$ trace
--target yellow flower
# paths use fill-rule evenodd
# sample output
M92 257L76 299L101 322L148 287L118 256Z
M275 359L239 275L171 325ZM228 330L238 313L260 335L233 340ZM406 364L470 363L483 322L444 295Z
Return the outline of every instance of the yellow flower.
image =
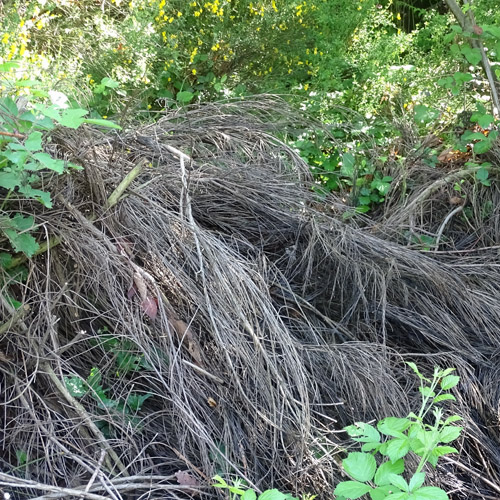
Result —
M174 20L173 16L172 18L171 16L168 20L169 23L172 23Z
M196 69L192 69L192 74L195 75L196 75L197 72Z
M7 44L9 39L9 33L5 33L2 38L2 42L3 44Z
M109 117L106 115L102 115L103 120L104 119L107 119Z
M309 87L309 85L307 82L304 86L304 90L307 91Z
M201 13L201 11L195 11L194 14L195 17L199 17Z
M183 15L181 11L178 11L177 13L177 17L181 17Z
M41 30L43 28L43 24L42 20L39 20L36 24L36 28L39 30Z

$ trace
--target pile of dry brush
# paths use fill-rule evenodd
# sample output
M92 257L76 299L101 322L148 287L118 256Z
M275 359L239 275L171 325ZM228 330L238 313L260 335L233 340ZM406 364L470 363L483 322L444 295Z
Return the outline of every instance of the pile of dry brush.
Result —
M51 210L23 200L11 209L36 214L40 240L48 240L48 249L28 262L25 281L3 275L0 356L0 487L15 499L81 498L85 499L176 498L217 495L209 486L213 474L243 478L260 491L271 486L295 493L318 493L330 498L335 484L343 478L339 465L348 441L341 429L353 422L405 415L420 404L415 378L403 362L413 360L428 374L435 365L456 367L461 378L452 411L464 417L466 430L453 460L443 460L429 478L456 499L500 497L500 191L496 182L489 189L465 180L462 201L452 203L454 182L471 174L426 167L408 140L406 168L387 172L396 177L389 203L371 221L349 217L349 209L335 195L319 202L307 165L274 134L301 123L278 100L266 99L207 105L164 116L153 125L109 135L93 130L54 133L51 152L85 166L83 171L46 180L56 202ZM434 235L435 246L424 252L414 235ZM91 389L78 395L78 381L90 377ZM13 311L6 294L21 300L24 307ZM411 193L403 198L403 183Z

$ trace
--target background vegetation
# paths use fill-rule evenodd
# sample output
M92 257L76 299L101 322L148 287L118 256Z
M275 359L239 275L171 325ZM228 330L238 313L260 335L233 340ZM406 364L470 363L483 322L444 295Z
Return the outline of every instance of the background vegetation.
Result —
M5 363L5 416L0 485L15 488L24 499L43 489L49 497L120 498L122 493L151 494L153 475L158 495L198 495L216 474L219 489L247 499L278 500L295 498L270 487L306 494L378 500L491 498L499 494L498 355L500 300L496 284L500 208L497 80L500 76L500 13L496 0L455 1L421 0L192 0L11 0L0 4L0 281L1 289L0 362ZM351 450L350 438L361 444L361 452Z

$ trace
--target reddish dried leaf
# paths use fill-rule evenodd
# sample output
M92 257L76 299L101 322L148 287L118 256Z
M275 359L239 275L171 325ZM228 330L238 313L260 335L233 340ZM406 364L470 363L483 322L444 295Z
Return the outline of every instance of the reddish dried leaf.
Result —
M184 486L189 486L195 488L201 488L201 485L197 479L188 471L179 471L175 474L178 484Z
M141 307L146 315L151 319L153 320L156 318L158 310L158 306L157 301L156 299L148 295L141 303Z

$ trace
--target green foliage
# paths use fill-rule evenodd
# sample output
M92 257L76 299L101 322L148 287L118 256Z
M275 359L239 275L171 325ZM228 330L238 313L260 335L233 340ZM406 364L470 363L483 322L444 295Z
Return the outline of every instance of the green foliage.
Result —
M48 208L52 207L51 193L38 189L42 184L43 177L52 171L59 175L81 167L53 157L44 151L44 143L50 141L50 132L58 126L76 129L86 122L113 128L120 128L113 123L103 120L96 120L85 118L89 111L71 106L66 95L57 91L45 91L39 82L18 79L14 71L20 66L14 61L0 65L0 77L4 89L0 97L0 188L6 189L6 196L0 210L4 210L9 201L17 196L36 200ZM10 216L2 214L0 218L0 230L9 240L14 252L22 252L30 258L38 251L39 245L30 233L35 227L34 217L17 214ZM14 99L14 95L22 92L22 98Z
M342 462L344 470L352 479L338 484L334 492L337 499L357 499L368 493L372 500L448 500L447 494L437 487L423 486L425 479L424 467L428 462L435 467L440 457L458 451L454 448L446 445L459 437L462 428L451 424L461 419L455 415L444 419L442 409L436 406L439 402L456 399L448 392L459 383L460 378L452 374L453 370L435 368L432 379L425 378L414 363L407 363L420 379L420 390L422 401L418 414L410 413L407 418L388 417L379 421L376 427L362 422L344 428L352 440L362 445L360 452L350 452ZM421 458L415 471L411 472L406 469L405 458L410 453ZM428 423L427 415L432 412L434 418ZM378 454L381 458L378 463L375 458Z
M448 495L442 489L431 486L423 486L427 475L422 471L427 462L436 467L439 458L451 453L457 453L456 449L447 445L459 437L463 427L450 425L462 419L455 414L444 419L443 410L436 405L442 401L455 400L454 396L448 392L459 384L460 376L452 375L454 368L443 369L435 367L432 379L425 378L414 363L408 362L408 366L413 370L420 380L419 390L422 400L418 414L410 413L406 418L388 417L379 421L376 427L364 422L359 422L344 429L353 441L361 444L361 451L350 452L342 462L343 469L351 479L339 483L334 492L336 500L357 499L369 494L372 500L449 500ZM247 488L245 483L241 479L228 484L220 475L215 475L213 486L231 492L231 499L256 500L257 496L254 490ZM258 496L258 500L297 500L295 497L270 488ZM405 457L411 453L421 458L415 471L411 472L406 469ZM431 423L427 423L430 412L433 416Z

